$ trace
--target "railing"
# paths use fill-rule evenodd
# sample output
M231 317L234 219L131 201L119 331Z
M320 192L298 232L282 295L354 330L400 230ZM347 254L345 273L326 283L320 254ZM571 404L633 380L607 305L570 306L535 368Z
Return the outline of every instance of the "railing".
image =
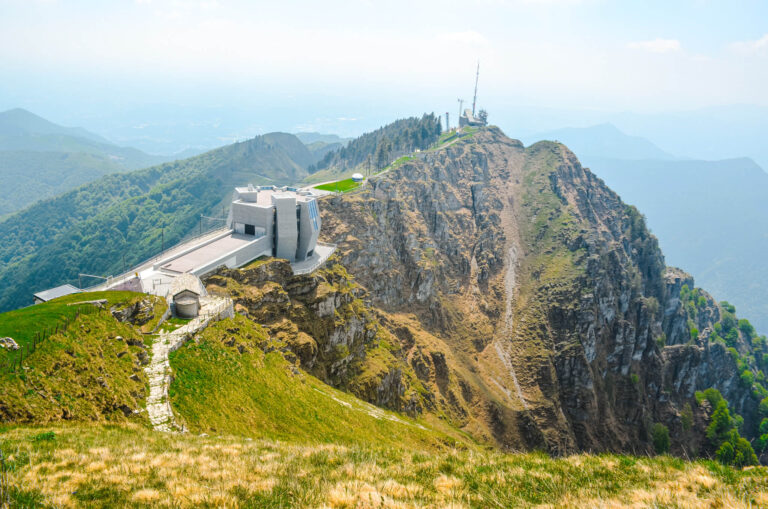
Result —
M106 282L82 289L85 292L97 291L104 290L118 283L123 283L134 277L141 267L160 260L165 255L169 252L177 248L183 244L209 235L221 233L232 229L228 227L225 226L209 230L205 232L192 235L188 235L184 237L178 242L172 246L136 264L130 269L123 273L113 276L108 276Z
M314 263L311 266L303 268L293 270L294 275L303 275L311 273L315 271L327 261L330 256L334 253L337 246L334 244L319 242L317 242L316 246L322 246L326 247L331 248L327 253L323 255Z

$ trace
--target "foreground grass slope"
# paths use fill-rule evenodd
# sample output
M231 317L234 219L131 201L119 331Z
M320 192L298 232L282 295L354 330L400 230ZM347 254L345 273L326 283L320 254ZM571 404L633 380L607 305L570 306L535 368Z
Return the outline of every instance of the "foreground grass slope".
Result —
M648 458L608 455L577 455L555 460L541 453L511 454L463 449L445 449L439 452L403 447L382 447L377 445L293 444L280 441L156 433L134 425L92 426L83 425L48 428L16 428L3 431L0 446L8 457L14 507L212 507L413 508L608 507L765 507L768 502L768 475L763 467L739 471L711 462L686 462L668 457Z
M213 325L171 355L170 362L174 372L170 393L173 407L179 419L193 432L234 434L248 437L287 440L305 443L381 444L391 446L411 446L430 449L467 440L441 423L418 422L401 415L381 409L327 385L288 362L277 348L283 348L281 343L268 335L267 330L240 316Z

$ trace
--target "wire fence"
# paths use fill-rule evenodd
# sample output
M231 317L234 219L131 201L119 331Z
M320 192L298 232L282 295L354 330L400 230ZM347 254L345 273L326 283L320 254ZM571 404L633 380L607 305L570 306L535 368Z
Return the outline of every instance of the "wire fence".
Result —
M23 371L25 361L38 349L41 344L55 334L66 332L81 316L99 314L110 313L107 309L102 307L90 304L84 304L74 308L72 314L61 317L57 323L43 327L41 330L36 331L32 337L25 342L20 344L18 350L9 350L5 359L0 361L0 372L11 373L19 373Z

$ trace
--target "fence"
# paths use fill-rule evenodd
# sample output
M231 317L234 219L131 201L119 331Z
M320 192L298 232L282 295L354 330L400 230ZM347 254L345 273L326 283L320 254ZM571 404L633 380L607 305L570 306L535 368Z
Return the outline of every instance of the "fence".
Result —
M36 351L40 344L48 339L53 335L67 331L72 324L81 316L103 313L108 313L107 309L97 306L89 304L85 304L76 307L71 316L63 316L59 322L54 325L46 326L41 330L35 332L31 339L26 342L19 345L19 349L14 351L8 351L8 356L4 361L0 361L0 372L15 373L23 371L23 361Z

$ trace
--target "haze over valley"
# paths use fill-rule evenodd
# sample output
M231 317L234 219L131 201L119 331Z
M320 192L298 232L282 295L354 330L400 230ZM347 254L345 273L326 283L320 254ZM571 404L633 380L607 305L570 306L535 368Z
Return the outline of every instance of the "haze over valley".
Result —
M309 508L768 507L768 229L768 95L768 7L760 2L648 2L636 5L599 0L348 3L139 0L116 3L0 0L0 378L0 507L305 507Z

